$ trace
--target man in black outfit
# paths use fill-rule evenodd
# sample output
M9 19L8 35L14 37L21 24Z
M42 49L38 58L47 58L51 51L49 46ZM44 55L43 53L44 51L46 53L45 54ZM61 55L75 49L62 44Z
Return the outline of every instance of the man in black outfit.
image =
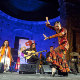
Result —
M46 58L48 58L50 54L53 50L54 47L52 46L50 46L50 50L47 54L46 52Z
M21 52L27 55L31 55L31 53L27 53L26 51L34 51L35 53L34 54L36 55L33 55L28 59L27 60L28 63L31 64L36 64L37 70L38 73L39 71L39 67L40 59L38 57L38 52L37 52L35 47L35 43L32 43L30 47L30 48L27 49Z
M54 78L56 71L56 65L51 63L47 62L48 66L49 64L52 69L52 75ZM47 54L46 52L46 61L49 56L50 58L50 53L54 54L53 53L54 49L53 51L54 47L52 46L50 46L50 50Z

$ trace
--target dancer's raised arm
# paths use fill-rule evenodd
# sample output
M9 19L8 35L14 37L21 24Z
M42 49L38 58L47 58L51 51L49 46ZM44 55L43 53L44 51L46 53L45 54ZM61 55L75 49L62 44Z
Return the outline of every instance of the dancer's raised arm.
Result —
M45 22L47 27L48 27L53 30L55 30L55 27L50 25L50 22L48 21L48 17L46 17L46 21L48 22Z

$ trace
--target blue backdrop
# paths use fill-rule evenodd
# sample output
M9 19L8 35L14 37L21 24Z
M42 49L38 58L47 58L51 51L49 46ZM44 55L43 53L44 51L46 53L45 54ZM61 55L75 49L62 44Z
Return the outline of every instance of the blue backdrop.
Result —
M56 33L55 31L50 29L47 27L46 28L45 22L47 21L27 21L18 19L10 16L1 11L0 12L0 46L2 46L2 45L4 41L4 40L8 40L9 42L10 47L13 48L17 49L16 45L17 47L18 45L18 39L16 39L16 37L21 38L26 38L26 39L28 38L30 40L35 40L36 46L37 51L45 50L49 51L50 46L54 46L54 48L58 46L58 43L57 38L54 38L50 40L46 40L44 41L43 33L47 35L48 36L50 36ZM60 21L60 16L57 17L53 19L48 20L50 21L51 25L53 25L55 21ZM12 55L16 56L18 54L17 52ZM46 55L46 53L42 54L45 55Z

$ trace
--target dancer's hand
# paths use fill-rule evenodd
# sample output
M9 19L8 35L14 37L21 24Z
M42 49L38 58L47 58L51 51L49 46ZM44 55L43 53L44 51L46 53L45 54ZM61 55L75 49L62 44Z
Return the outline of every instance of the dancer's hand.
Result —
M46 21L48 22L44 22L47 24L51 24L50 23L48 20L48 17L46 17Z
M46 40L50 38L48 37L47 37L44 33L43 35L45 39L43 40Z

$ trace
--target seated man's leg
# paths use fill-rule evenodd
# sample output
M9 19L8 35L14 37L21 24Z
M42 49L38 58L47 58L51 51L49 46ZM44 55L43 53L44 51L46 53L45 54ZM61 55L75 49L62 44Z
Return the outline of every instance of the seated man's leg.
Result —
M31 56L31 57L28 61L28 63L35 64L36 64L36 72L38 73L39 72L39 68L40 60L38 57L39 56L33 56L35 55Z
M29 60L28 58L28 63L31 63L36 64L39 59L38 56L36 56L32 55L30 58Z

